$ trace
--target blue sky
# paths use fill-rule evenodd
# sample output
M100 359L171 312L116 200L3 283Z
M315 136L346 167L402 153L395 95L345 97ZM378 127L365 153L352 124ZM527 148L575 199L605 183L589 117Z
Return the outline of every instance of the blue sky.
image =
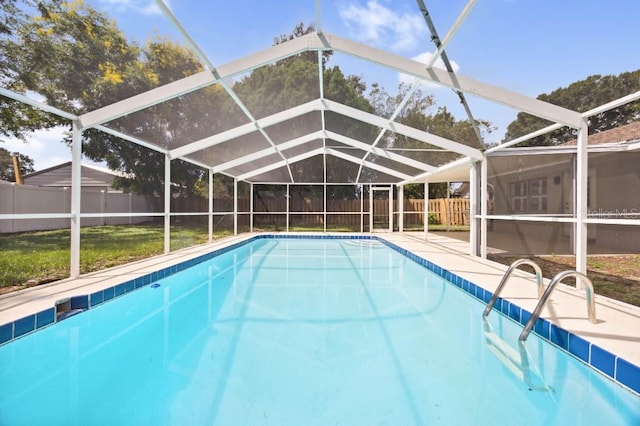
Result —
M599 0L479 0L446 51L460 74L534 97L594 74L613 74L640 69L640 2L633 0L606 2ZM215 65L223 64L270 46L277 35L287 33L299 22L316 22L316 0L220 1L169 0L169 6ZM325 31L372 45L399 55L424 61L434 49L426 26L413 0L323 0L320 9L321 26ZM168 20L162 16L152 0L89 0L89 4L108 13L126 34L142 43L154 35L166 35L181 40ZM27 145L15 140L2 145L9 150L17 150L32 157L38 170L70 159L69 151L59 140L59 133L38 132ZM377 82L393 93L401 77L396 72L335 54L329 65L339 65L345 73L359 75L369 84ZM498 129L488 137L488 142L497 142L502 139L506 127L515 117L516 111L481 100L469 98L474 116L491 121ZM445 35L467 2L463 0L425 0L441 37ZM438 105L445 106L462 118L463 110L450 90L427 86L425 91L434 93Z

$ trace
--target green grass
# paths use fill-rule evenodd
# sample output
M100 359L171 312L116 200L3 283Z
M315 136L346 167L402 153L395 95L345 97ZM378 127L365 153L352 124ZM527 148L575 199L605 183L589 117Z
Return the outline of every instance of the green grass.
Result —
M0 235L0 287L36 285L68 277L70 256L69 252L70 240L70 229L43 231ZM81 228L81 243L80 264L81 273L86 273L161 254L164 248L164 229L162 225L137 225L133 226L103 226ZM171 251L182 248L207 242L207 226L196 226L182 225L171 227ZM217 232L216 238L226 234Z
M468 231L470 230L470 226L466 225L449 225L447 228L447 225L433 224L429 224L429 231Z

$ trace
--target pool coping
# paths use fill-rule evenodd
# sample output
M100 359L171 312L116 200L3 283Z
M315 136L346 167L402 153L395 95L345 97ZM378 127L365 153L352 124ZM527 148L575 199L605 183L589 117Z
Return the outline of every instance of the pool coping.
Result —
M233 238L218 242L215 248L208 244L191 251L184 251L184 256L177 256L178 262L148 273L142 272L138 276L83 294L72 294L61 299L65 306L65 310L58 310L62 303L57 303L53 306L21 317L0 325L0 345L4 345L38 330L151 284L159 280L191 267L258 239L278 238L283 239L354 239L377 240L421 265L482 302L487 303L494 293L482 286L431 261L407 248L390 234L375 235L367 234L298 234L262 233L245 235L240 238ZM543 339L568 353L635 393L640 394L640 367L632 362L607 350L583 337L541 316L536 322L532 331ZM531 317L531 312L525 308L503 296L497 299L494 309L514 321L524 326ZM11 297L5 295L0 302ZM81 291L82 287L75 289ZM107 271L119 269L113 268Z

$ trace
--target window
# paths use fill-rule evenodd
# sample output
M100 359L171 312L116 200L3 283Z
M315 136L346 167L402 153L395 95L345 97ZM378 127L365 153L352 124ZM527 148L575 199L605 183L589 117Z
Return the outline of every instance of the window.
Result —
M528 208L528 187L527 182L511 182L511 205L513 213L520 212L526 212Z
M547 211L547 182L546 178L540 178L524 181L512 182L510 185L511 209L513 213L535 213Z

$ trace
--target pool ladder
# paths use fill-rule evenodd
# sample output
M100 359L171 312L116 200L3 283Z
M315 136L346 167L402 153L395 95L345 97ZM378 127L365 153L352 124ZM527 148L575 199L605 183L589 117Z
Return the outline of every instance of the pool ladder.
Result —
M587 276L579 272L571 270L566 270L555 275L548 286L545 291L542 279L542 273L540 267L534 262L528 259L519 259L512 263L506 272L483 312L483 317L487 316L495 304L503 288L513 272L521 265L528 265L533 267L536 275L538 295L539 300L529 320L525 326L519 337L519 341L525 341L530 333L546 304L551 294L557 285L566 278L570 277L574 277L581 281L585 286L587 304L588 318L591 323L596 323L595 303L593 295L594 291L592 282Z

